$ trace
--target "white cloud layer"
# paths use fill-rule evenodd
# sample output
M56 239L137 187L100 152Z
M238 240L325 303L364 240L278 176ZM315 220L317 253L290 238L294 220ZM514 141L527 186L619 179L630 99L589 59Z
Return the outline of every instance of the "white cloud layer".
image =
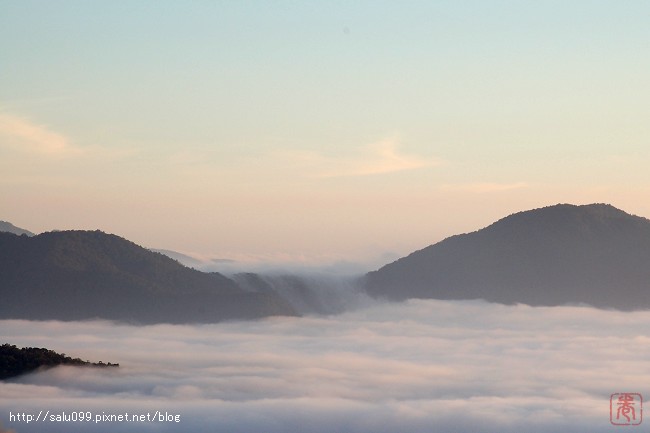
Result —
M582 307L551 307L506 306L483 303L419 300L401 304L376 304L361 310L328 317L276 318L263 321L194 326L163 325L140 327L99 322L51 322L1 321L2 340L21 346L45 347L85 359L120 362L120 369L83 369L63 367L33 374L0 385L0 420L6 427L22 432L112 432L153 431L277 433L296 432L445 432L610 432L609 397L614 392L636 392L649 395L650 312L614 312ZM29 412L37 414L40 410L53 412L90 411L94 414L166 412L180 415L180 422L138 424L120 423L22 423L9 421L9 412Z

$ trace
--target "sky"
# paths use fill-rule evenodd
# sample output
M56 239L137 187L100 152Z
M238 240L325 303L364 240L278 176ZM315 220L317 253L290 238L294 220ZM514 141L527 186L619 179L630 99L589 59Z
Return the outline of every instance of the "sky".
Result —
M650 4L645 1L354 1L112 1L108 2L0 0L0 218L37 233L57 229L101 229L149 247L245 262L298 263L310 266L355 261L371 268L458 233L477 230L511 213L558 203L609 203L635 215L650 216L648 167L650 163L650 55Z
M0 383L0 421L5 428L21 432L203 432L328 433L334 431L354 433L427 433L612 432L618 429L610 423L610 396L615 393L638 393L647 398L650 312L609 312L580 306L550 307L508 306L475 301L412 300L405 303L371 305L339 315L273 318L264 320L203 325L174 325L136 326L103 322L45 322L14 320L0 321L6 339L24 346L45 347L74 357L121 364L118 369L60 367ZM154 414L157 410L179 417L179 422L134 424L112 422L94 424L97 414ZM28 413L36 417L40 413L91 412L91 422L10 422L9 413Z

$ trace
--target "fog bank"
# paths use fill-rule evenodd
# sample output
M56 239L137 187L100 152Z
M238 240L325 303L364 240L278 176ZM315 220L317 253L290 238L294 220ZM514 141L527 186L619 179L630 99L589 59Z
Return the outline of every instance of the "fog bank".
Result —
M103 322L56 322L0 321L1 339L19 346L44 347L84 359L120 362L120 369L84 369L65 367L31 374L0 385L0 420L5 427L21 432L209 431L224 432L446 432L604 432L613 429L609 421L609 396L615 392L649 393L642 385L650 383L650 368L646 367L650 351L650 312L625 313L582 307L551 307L506 306L478 302L416 300L401 304L380 304L335 316L284 318L196 326L162 325L139 327ZM22 423L9 421L9 413L41 411L90 411L94 414L165 412L180 415L180 423Z

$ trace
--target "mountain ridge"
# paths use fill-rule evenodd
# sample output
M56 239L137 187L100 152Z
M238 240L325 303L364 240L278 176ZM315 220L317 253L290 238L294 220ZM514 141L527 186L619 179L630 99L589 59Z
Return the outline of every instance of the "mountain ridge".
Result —
M18 235L36 236L35 235L34 233L30 231L16 226L9 222L0 220L0 232L5 232L12 233Z
M177 261L162 254L153 252L121 237L99 231L70 230L44 233L33 237L19 236L9 233L0 233L0 305L0 318L78 320L99 318L103 319L150 323L216 322L221 320L258 318L273 315L296 315L290 306L281 298L271 293L250 293L243 290L232 280L218 273L205 273L183 266Z
M650 220L626 213L608 204L599 203L581 206L562 204L514 213L476 231L449 237L435 244L428 246L366 275L363 281L370 295L396 300L412 298L462 299L478 299L506 303L524 303L532 305L558 305L570 303L585 303L599 307L625 309L650 308Z

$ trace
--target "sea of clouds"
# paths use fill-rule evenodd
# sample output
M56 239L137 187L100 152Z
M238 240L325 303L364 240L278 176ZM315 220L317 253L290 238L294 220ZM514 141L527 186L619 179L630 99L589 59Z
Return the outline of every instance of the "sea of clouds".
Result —
M507 306L475 301L415 300L397 304L376 304L340 315L285 318L203 325L171 325L135 326L106 322L0 321L0 341L22 346L43 347L93 361L120 362L119 369L60 367L0 383L0 427L18 432L151 432L310 433L513 432L612 432L617 428L610 423L610 394L632 392L650 396L650 312L616 312L583 307L551 307ZM10 420L10 413L40 414L91 412L92 422L30 422ZM98 414L156 414L179 415L178 422L93 422Z

